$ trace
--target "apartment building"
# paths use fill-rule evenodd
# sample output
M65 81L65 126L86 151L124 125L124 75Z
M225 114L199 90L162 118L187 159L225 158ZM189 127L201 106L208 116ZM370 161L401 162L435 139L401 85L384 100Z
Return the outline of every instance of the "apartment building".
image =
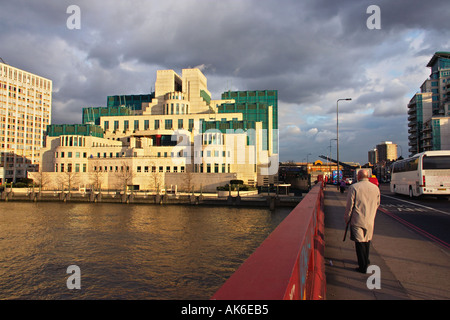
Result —
M424 151L437 150L445 150L450 148L448 141L450 140L449 130L450 108L450 52L436 52L427 65L431 70L430 78L425 80L420 89L420 93L415 94L408 104L408 130L409 148L410 156Z
M69 176L76 176L71 185L93 185L106 189L156 190L171 186L189 192L192 188L215 192L217 186L222 186L234 179L243 180L245 184L260 185L274 182L278 172L278 142L274 137L277 133L277 90L227 92L223 94L221 99L213 100L207 86L207 79L199 69L182 69L182 76L171 70L159 70L156 77L155 92L148 95L120 95L107 97L107 107L83 108L83 123L78 125L49 125L46 148L42 151L43 171L53 179L53 188L68 188ZM255 96L259 96L258 102L251 99ZM231 99L235 96L242 99Z
M397 144L395 144L390 141L384 141L376 146L377 154L377 162L384 161L390 161L398 159Z
M368 162L371 164L376 164L378 162L378 158L377 149L375 148L376 149L369 150L368 153Z
M0 166L4 168L4 173L1 179L10 182L14 182L27 177L27 171L33 171L37 169L40 161L40 153L44 143L44 134L47 128L51 123L52 93L52 81L48 79L20 69L10 66L2 61L0 64L0 141L1 153Z

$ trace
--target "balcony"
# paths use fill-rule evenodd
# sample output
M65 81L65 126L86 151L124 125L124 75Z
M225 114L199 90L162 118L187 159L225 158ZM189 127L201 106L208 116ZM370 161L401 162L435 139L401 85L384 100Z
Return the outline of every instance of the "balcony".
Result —
M423 148L432 148L433 145L431 140L427 140L429 141L424 141L423 144Z
M408 115L415 114L416 114L417 110L414 104L414 107L408 107L408 112L407 110Z
M426 131L428 132L423 131L423 133L420 138L422 140L432 139L432 135L431 130Z
M164 100L186 100L185 97L184 93L175 91L176 92L170 92L166 94L165 93Z
M416 108L416 104L417 104L415 99L413 100L411 100L408 104L408 109L414 109Z

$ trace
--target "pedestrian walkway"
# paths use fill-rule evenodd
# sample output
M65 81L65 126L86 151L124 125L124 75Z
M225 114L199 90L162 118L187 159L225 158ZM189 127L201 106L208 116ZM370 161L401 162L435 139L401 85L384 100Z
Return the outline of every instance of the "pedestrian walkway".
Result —
M422 238L379 211L375 221L374 236L370 250L370 257L371 265L378 266L381 274L381 289L371 289L367 286L368 278L373 285L372 274L363 274L356 271L357 263L354 242L350 240L348 233L345 243L343 239L345 226L344 219L344 214L347 192L341 194L333 185L328 185L324 193L325 235L325 249L324 253L326 280L326 300L367 300L450 299L448 281L450 257L448 253L437 246Z

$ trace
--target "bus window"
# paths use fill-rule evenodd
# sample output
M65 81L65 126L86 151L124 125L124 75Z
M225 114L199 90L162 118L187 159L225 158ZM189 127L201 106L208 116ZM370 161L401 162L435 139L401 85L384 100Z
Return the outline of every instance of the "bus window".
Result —
M428 157L430 156L427 156L423 157L423 168L424 170L437 169L450 169L450 156L436 156Z
M410 161L409 162L409 170L407 171L416 171L418 168L419 158L415 158Z

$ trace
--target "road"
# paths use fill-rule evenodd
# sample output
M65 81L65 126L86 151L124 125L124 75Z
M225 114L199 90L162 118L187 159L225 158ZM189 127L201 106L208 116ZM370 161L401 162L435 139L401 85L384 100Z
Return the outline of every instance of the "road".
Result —
M422 236L446 249L450 249L450 201L446 199L427 196L412 199L406 196L401 195L397 195L389 191L389 184L380 184L381 200L380 210L394 219Z

